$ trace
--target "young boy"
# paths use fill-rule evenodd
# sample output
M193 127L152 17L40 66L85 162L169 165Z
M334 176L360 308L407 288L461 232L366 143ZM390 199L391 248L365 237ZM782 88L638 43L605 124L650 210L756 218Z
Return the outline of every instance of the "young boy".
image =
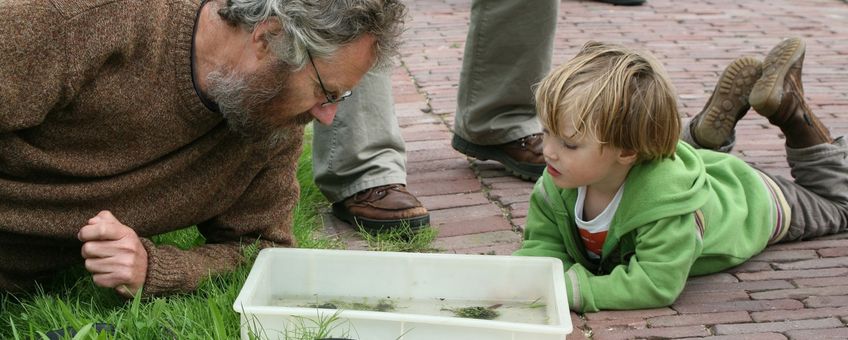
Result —
M688 276L715 273L740 264L772 244L845 231L848 224L848 146L843 138L833 140L805 103L801 82L804 42L798 39L787 39L775 47L763 62L749 57L737 59L725 70L704 110L692 120L683 133L684 142L678 142L680 125L674 91L659 63L651 56L614 45L588 42L576 57L547 76L536 90L537 110L544 128L544 155L549 166L532 193L523 245L515 254L558 257L564 264L569 304L573 310L584 312L606 309L638 309L670 305L680 295ZM749 101L755 110L781 129L786 138L787 158L795 181L766 175L732 155L704 149L730 150L735 124L749 110Z

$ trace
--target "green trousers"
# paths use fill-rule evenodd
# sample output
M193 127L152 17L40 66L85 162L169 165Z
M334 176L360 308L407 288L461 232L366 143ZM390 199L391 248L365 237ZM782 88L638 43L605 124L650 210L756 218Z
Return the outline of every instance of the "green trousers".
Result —
M512 0L475 0L472 4L470 23L460 78L458 102L454 132L466 140L484 145L505 143L541 131L535 115L531 86L541 80L550 69L559 0L516 1ZM362 190L381 185L406 182L405 147L394 112L390 71L368 73L354 90L354 95L341 104L332 126L314 124L313 153L313 169L315 182L329 201L338 202Z
M550 71L559 1L550 0L517 1L513 0L479 0L472 2L471 21L466 41L458 94L454 131L459 137L476 144L491 145L506 143L542 131L535 114L532 88Z
M314 122L313 149L313 173L316 184L329 201L338 202L362 190L386 184L406 183L405 146L395 114L391 86L390 70L368 72L354 90L351 97L340 103L334 121L329 127Z

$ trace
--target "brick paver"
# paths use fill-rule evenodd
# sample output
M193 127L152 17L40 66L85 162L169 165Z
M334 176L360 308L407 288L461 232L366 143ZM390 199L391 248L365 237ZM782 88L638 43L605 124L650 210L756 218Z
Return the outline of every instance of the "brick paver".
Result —
M803 78L807 97L816 113L836 136L848 133L848 4L843 0L810 0L692 1L650 0L641 7L617 7L597 2L565 0L561 3L553 65L562 64L589 39L613 42L648 49L662 60L677 90L681 113L688 119L701 109L724 66L739 55L764 56L782 37L801 36L808 42ZM441 232L434 246L444 252L508 254L519 246L532 184L509 176L498 163L470 160L449 147L458 82L470 7L470 0L408 0L411 16L399 65L392 74L398 119L407 145L408 188L431 210L433 226ZM670 307L648 310L571 314L576 329L569 339L678 338L753 339L848 339L848 315L848 235L842 234L811 241L774 246L747 263L723 273L690 280L679 301ZM770 172L788 176L781 134L764 119L751 111L738 125L736 154ZM326 215L327 228L354 249L366 247L349 226Z

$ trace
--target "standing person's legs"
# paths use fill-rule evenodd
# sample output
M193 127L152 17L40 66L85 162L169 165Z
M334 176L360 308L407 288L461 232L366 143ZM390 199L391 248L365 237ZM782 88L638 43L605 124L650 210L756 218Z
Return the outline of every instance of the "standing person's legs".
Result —
M414 196L406 190L405 146L395 115L389 70L368 72L350 98L339 104L339 110L331 126L314 125L313 159L314 180L322 192L333 203L333 212L339 218L353 224L358 223L369 229L383 229L408 224L414 229L429 224L429 213Z
M541 150L540 126L536 118L531 86L536 83L550 70L559 0L516 1L510 0L474 0L472 4L471 21L466 43L459 87L458 102L454 130L453 147L464 154L480 159L492 159L502 163L509 170L522 178L535 179L541 174L545 166Z

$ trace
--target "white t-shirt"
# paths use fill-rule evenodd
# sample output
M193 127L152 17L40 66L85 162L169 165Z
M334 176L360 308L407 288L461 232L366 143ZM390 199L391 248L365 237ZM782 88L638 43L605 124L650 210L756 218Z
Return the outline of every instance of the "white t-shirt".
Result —
M597 216L594 219L587 221L583 219L583 213L586 190L585 186L578 187L578 196L575 205L575 221L577 225L580 236L586 248L588 257L592 259L599 259L602 251L604 242L612 219L620 203L623 192L624 186L622 185L606 208Z

